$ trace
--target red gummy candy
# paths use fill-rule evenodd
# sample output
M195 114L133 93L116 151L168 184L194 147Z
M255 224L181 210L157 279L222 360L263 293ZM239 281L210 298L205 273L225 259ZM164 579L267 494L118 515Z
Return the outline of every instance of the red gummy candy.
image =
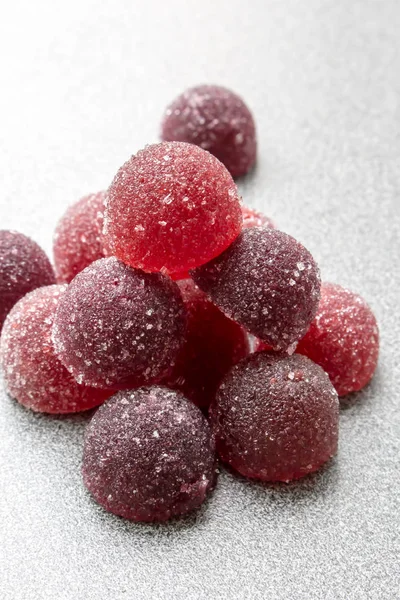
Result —
M338 285L328 283L324 283L321 288L321 298L317 314L304 338L300 341L296 351L307 356L322 367L328 374L332 383L340 396L362 389L371 380L377 365L379 350L379 332L375 317L367 303L358 295Z
M161 136L163 140L187 142L195 144L208 151L219 159L234 177L245 175L255 164L257 147L255 125L251 112L241 98L228 89L212 85L202 85L187 90L178 97L174 101L167 109L163 119Z
M221 253L235 238L241 230L242 218L237 188L229 173L217 159L207 152L193 145L175 142L146 146L121 167L109 189L106 204L104 239L108 252L129 265L150 272L180 273L204 263Z
M100 404L111 394L107 391L91 388L78 384L57 358L51 340L51 331L57 305L67 286L53 285L34 290L19 301L13 308L6 319L2 332L0 346L0 359L8 393L24 406L35 411L50 413L68 413L86 410Z
M243 230L231 246L215 259L191 272L193 280L227 316L244 326L251 333L266 342L276 350L288 350L304 335L316 313L320 294L319 270L311 254L297 241L289 235L275 229L255 227Z
M104 257L102 238L104 207L106 192L99 192L84 197L68 208L66 212L57 225L54 238L53 249L56 272L58 281L68 283L80 272L94 261Z
M260 227L265 227L275 229L275 225L272 220L263 214L249 207L242 205L243 228Z
M86 430L83 461L83 477L85 485L96 501L108 511L133 521L162 521L188 513L201 505L215 480L215 444L209 425L198 408L179 393L162 387L153 387L121 392L115 395L98 410Z
M296 355L283 357L270 352L258 352L239 362L224 379L210 410L211 423L216 437L217 450L221 458L244 476L265 481L290 481L315 471L337 452L339 406L337 394L325 372L317 365L304 356Z
M248 354L249 350L248 336L241 326L229 319L213 304L209 301L204 293L198 289L192 280L185 280L178 283L183 298L187 314L187 326L186 341L180 354L172 375L168 382L170 386L181 391L188 398L201 408L207 408L214 397L220 381L233 365Z
M76 276L60 300L53 326L53 339L58 356L68 370L78 382L97 387L117 389L129 388L156 382L168 374L172 368L184 340L185 314L183 303L177 285L168 278L158 273L149 274L126 266L114 257L99 259Z
M39 287L54 284L55 280L54 272L49 260L43 250L33 240L22 234L14 231L0 230L0 330L8 313L18 300L31 291Z

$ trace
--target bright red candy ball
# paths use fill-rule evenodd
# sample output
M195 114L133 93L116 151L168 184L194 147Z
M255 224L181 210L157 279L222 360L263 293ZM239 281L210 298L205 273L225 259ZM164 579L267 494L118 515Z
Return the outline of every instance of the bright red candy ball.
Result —
M106 204L104 238L108 253L112 254L130 266L142 269L147 272L180 273L204 263L221 253L239 234L242 224L241 210L237 188L226 168L211 154L193 145L176 142L151 145L140 151L121 167L109 189Z
M307 356L322 367L328 374L335 388L340 396L362 389L371 379L377 366L379 350L379 332L375 317L367 303L358 295L336 284L324 283L321 288L321 298L317 314L308 331L299 344L296 351Z
M8 313L18 300L31 291L39 287L55 284L55 275L49 260L43 250L33 240L22 234L14 231L0 230L0 331Z
M199 507L203 502L215 479L215 444L209 425L199 409L177 392L161 387L152 387L117 393L95 413L86 431L82 470L85 485L97 502L110 512L135 521L162 521L185 514Z
M93 263L74 278L59 302L53 327L53 340L57 354L67 369L80 383L109 389L126 389L156 382L169 374L184 341L185 327L185 309L177 285L168 278L158 273L149 274L129 267L114 257L100 259Z
M187 323L186 340L176 364L171 377L168 381L170 386L181 391L188 398L201 408L207 408L214 397L219 384L222 378L233 365L249 353L249 347L248 336L242 327L225 316L191 280L185 280L178 283L183 298L187 314Z
M275 225L271 219L260 212L253 209L242 204L243 228L260 227L265 227L275 229Z
M90 264L96 260L104 257L102 238L103 221L106 192L98 192L84 197L68 208L56 227L53 245L53 250L56 272L58 281L68 283L80 272Z
M208 151L219 159L235 178L245 174L255 165L257 148L255 124L251 113L242 99L230 90L219 86L211 85L202 85L187 90L178 97L174 101L167 109L163 118L161 136L164 141L179 141L195 144Z
M65 368L56 356L51 339L51 332L56 308L67 286L53 285L34 290L19 301L10 312L3 327L0 344L0 360L8 393L24 406L38 412L53 413L68 413L86 410L100 404L111 394L107 391L79 385Z
M339 407L338 396L325 372L317 365L304 356L296 355L289 357L267 352L258 352L238 363L224 379L210 410L211 423L216 437L217 451L222 459L244 476L265 481L288 481L302 477L318 469L337 452Z
M290 350L305 333L316 313L320 295L320 281L318 268L310 252L292 237L280 231L268 228L253 227L243 230L231 246L215 259L191 272L193 280L225 314L243 326L255 336L261 339L277 350Z

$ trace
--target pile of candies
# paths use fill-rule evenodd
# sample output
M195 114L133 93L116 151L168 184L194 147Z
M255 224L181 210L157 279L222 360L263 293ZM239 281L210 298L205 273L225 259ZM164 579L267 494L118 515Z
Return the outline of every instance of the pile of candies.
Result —
M42 250L31 239L13 231L0 231L0 288L1 366L8 393L25 407L46 413L69 413L99 406L86 430L83 460L83 481L97 502L114 514L137 521L161 521L190 512L201 504L216 481L217 457L244 476L268 482L294 480L317 470L336 453L338 439L339 397L362 388L370 381L378 361L379 337L375 316L361 297L337 285L321 283L318 268L310 252L294 238L278 230L268 218L242 205L233 177L245 174L253 167L256 156L256 136L253 118L243 101L229 90L214 86L200 86L184 93L167 108L162 125L162 143L146 146L120 168L107 191L86 196L69 208L57 226L54 239L55 272Z

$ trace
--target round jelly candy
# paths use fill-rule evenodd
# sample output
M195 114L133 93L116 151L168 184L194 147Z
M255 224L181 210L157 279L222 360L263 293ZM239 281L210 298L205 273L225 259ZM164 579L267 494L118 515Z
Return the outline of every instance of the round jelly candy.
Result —
M249 207L242 205L243 228L260 227L264 227L276 229L272 220L263 214Z
M367 303L358 295L338 285L328 283L324 283L321 288L321 299L317 314L304 338L300 341L296 351L307 356L322 367L328 374L332 383L340 396L362 389L369 382L373 375L377 365L379 350L379 332L375 317Z
M288 481L299 478L316 470L337 452L339 405L337 394L325 372L318 365L301 355L283 356L268 352L258 352L238 363L224 379L210 410L211 423L216 437L217 450L222 460L246 477L269 481Z
M197 145L213 154L222 162L234 177L245 175L255 164L257 146L255 124L251 113L241 98L231 91L225 88L213 85L202 85L187 90L178 97L174 101L167 109L163 118L161 136L163 140L187 142Z
M31 291L39 287L55 284L55 277L53 269L45 253L33 240L22 234L14 231L0 230L0 331L7 314L18 300Z
M0 347L0 360L8 393L24 406L35 411L50 413L67 413L87 410L102 403L111 394L106 391L79 385L61 363L55 354L51 339L51 331L57 305L67 286L52 285L34 290L19 301L13 308L5 321L1 336Z
M148 274L128 267L114 257L99 259L76 276L59 302L53 328L53 339L57 353L65 366L79 383L100 387L119 389L128 388L155 382L168 374L173 365L184 340L185 324L185 310L177 285L168 278L158 273Z
M209 425L198 408L179 393L162 387L151 387L117 393L97 411L87 429L85 437L83 463L83 475L84 483L96 501L108 511L134 521L164 521L172 517L183 515L199 507L204 500L215 479L215 452L214 441Z
M172 375L168 383L172 388L181 390L185 396L202 408L207 408L214 397L220 381L233 365L248 354L249 350L248 336L241 326L226 317L214 304L209 301L204 293L198 289L192 280L185 280L178 283L184 301L187 314L187 326L186 341L183 347Z
M57 225L54 238L53 249L56 273L59 281L68 283L82 270L96 260L104 257L104 253L102 241L102 235L104 207L106 192L99 192L84 197L76 203L69 207Z
M215 259L191 272L194 281L226 315L241 324L250 332L277 350L291 350L296 342L304 335L316 313L320 294L320 281L318 268L311 254L302 245L289 235L275 229L254 227L244 230L227 250Z
M227 170L213 155L193 145L175 142L147 146L121 167L110 187L106 203L104 238L108 253L116 256L128 265L150 272L159 271L170 274L182 272L206 262L221 253L241 231L242 219L238 193L236 186Z

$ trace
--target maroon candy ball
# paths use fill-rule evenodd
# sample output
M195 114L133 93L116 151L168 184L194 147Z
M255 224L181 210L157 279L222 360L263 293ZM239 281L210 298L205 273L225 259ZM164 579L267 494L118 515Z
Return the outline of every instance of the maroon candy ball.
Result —
M185 280L178 283L184 301L187 314L187 328L186 341L183 347L172 375L168 382L171 387L181 390L185 396L202 408L207 408L214 397L220 381L233 365L248 354L249 350L248 336L241 326L226 317L191 280Z
M187 142L197 145L213 154L225 165L234 178L246 174L255 164L257 147L255 125L251 112L241 98L228 89L212 85L202 85L187 90L177 98L167 109L162 124L161 136L163 140Z
M185 325L185 310L177 285L168 278L160 274L147 274L124 265L114 257L97 260L75 277L60 300L53 328L53 339L58 356L79 383L105 388L120 389L140 386L157 381L168 374L173 366L184 339Z
M377 366L379 350L379 332L375 317L367 303L358 295L338 285L328 283L324 283L321 288L321 299L317 314L308 331L299 344L296 351L307 356L322 367L328 374L335 388L340 396L362 389L371 379Z
M280 231L267 228L254 227L244 230L227 250L215 259L191 272L194 281L226 315L242 325L252 334L266 342L276 350L291 350L296 342L304 335L316 313L320 294L320 281L318 268L311 254L300 243L290 236Z
M281 356L267 352L258 352L239 362L223 380L215 401L210 408L211 423L216 437L217 450L221 458L244 476L265 481L288 481L302 477L316 470L337 452L339 406L337 394L325 372L318 365L301 355Z
M242 204L243 228L260 227L264 227L271 228L275 229L275 225L271 219L260 212L253 209Z
M162 387L151 387L117 393L97 411L87 429L85 437L83 464L83 475L84 483L96 501L108 511L134 521L162 521L185 514L199 507L203 502L215 479L215 444L209 425L198 408L179 393Z
M54 351L51 339L51 331L57 305L67 286L53 285L34 290L19 301L13 308L5 321L1 336L0 347L0 359L5 382L8 393L24 406L35 411L50 413L68 413L86 410L100 404L110 396L110 392L79 385L58 359Z
M120 168L108 192L106 206L104 236L107 251L132 267L140 268L148 272L181 273L206 262L219 254L234 240L241 230L242 218L237 188L228 171L215 157L198 147L188 144L176 142L164 143L148 146Z
M22 234L14 231L0 230L0 331L7 314L18 300L31 291L39 287L55 284L55 277L53 269L45 253L34 241Z
M106 192L99 192L84 197L76 203L69 207L57 225L54 238L53 249L56 273L59 281L68 283L80 272L94 261L104 257L102 238L104 207Z

